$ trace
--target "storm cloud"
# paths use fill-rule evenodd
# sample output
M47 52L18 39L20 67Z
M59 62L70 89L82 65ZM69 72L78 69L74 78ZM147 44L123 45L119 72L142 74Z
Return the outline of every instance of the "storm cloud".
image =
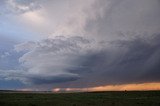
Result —
M159 48L160 44L159 42L160 38L159 34L153 34L152 37L143 35L139 35L135 36L131 39L123 40L117 40L110 42L106 41L100 42L95 42L95 40L90 40L80 37L72 37L66 38L61 36L54 39L47 39L40 42L30 42L18 45L15 48L17 51L27 51L19 60L23 66L23 71L15 71L14 73L8 74L4 77L9 77L24 81L25 83L38 84L52 84L66 82L72 83L72 86L84 87L89 85L90 86L95 86L109 84L118 84L137 83L152 82L156 82L160 81L159 64L160 64L159 60L160 58L159 54L160 52ZM30 47L30 49L26 50L26 46ZM33 44L35 46L27 46ZM21 73L20 75L17 73ZM82 81L85 80L85 82Z
M46 87L62 87L64 88L69 87L78 88L92 87L106 85L129 84L153 82L160 82L160 41L160 19L160 4L159 0L87 0L86 2L70 0L60 1L48 1L44 2L43 0L38 1L36 0L6 0L8 1L1 1L7 5L5 7L9 6L10 12L13 13L17 12L19 14L14 14L16 18L21 20L19 25L26 23L24 27L35 31L36 34L39 34L39 39L33 40L32 39L24 41L18 44L14 44L14 49L11 53L6 51L0 52L1 57L5 57L7 61L14 59L20 63L13 68L5 68L6 64L3 68L0 68L0 80L17 80L27 85L36 86L46 85ZM56 12L59 10L60 14ZM11 56L15 57L17 58L11 58ZM18 18L19 15L22 19ZM4 46L0 48L2 50Z
M128 41L129 40L123 40L115 41L110 44L111 48L110 49L104 48L104 50L97 53L90 54L86 57L86 61L82 63L82 67L83 66L87 68L83 68L83 71L89 72L84 78L83 80L87 81L81 85L85 86L89 85L96 86L108 84L110 85L113 84L120 84L137 83L154 82L158 82L160 81L159 76L160 78L159 67L160 62L159 59L160 59L159 52L160 54L159 45L160 45L159 40L160 39L159 34L155 34L150 37L152 38L143 36L139 37L136 37Z

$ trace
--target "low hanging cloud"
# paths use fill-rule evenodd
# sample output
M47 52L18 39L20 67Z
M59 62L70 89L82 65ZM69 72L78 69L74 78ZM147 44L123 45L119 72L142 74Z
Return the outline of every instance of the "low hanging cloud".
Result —
M54 83L70 81L79 79L81 76L78 74L70 72L67 70L77 67L77 68L82 66L78 66L80 61L76 61L82 56L88 54L88 53L93 51L92 49L94 45L92 45L93 40L89 40L81 37L71 37L67 38L62 36L58 37L54 38L56 39L46 39L39 42L28 42L21 44L15 46L15 50L18 52L23 51L27 52L19 59L24 69L23 71L26 75L26 81L24 82L30 82L35 84L46 83ZM29 78L28 76L29 74Z
M160 75L159 71L160 67L160 58L159 54L160 52L159 48L160 44L159 41L160 37L159 34L154 34L148 37L144 35L142 36L136 36L132 39L126 40L119 40L111 42L110 46L112 47L108 48L104 48L104 50L97 53L90 54L88 55L86 60L87 61L82 64L87 67L82 69L84 70L82 71L88 70L86 71L90 70L90 73L85 76L83 80L86 81L81 85L85 86L89 85L96 86L109 84L121 84L136 83L155 82L159 82L160 80Z
M48 39L37 42L28 42L21 44L15 46L15 50L18 52L25 51L25 53L19 60L24 69L18 70L14 70L6 71L2 78L9 79L19 80L27 84L35 84L33 85L42 84L55 84L61 87L65 87L67 83L72 87L86 87L103 85L110 84L120 84L135 83L152 82L156 82L160 81L160 72L159 74L160 64L159 60L160 58L159 54L160 52L159 48L160 44L159 41L160 39L159 34L154 34L148 37L144 35L140 36L135 36L130 39L120 40L116 40L111 42L105 41L97 42L92 39L88 39L76 36L76 37L67 37L60 36L53 39Z

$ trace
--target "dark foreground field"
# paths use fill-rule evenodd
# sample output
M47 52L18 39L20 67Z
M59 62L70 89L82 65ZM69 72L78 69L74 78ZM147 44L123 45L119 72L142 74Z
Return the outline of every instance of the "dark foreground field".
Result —
M160 91L143 91L139 92L134 91L130 92L104 92L76 93L60 93L56 94L50 93L0 93L0 106L160 106Z

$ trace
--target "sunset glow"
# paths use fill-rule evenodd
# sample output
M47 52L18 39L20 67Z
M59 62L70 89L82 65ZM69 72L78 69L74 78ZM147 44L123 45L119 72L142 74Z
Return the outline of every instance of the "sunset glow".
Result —
M112 85L100 86L96 87L82 88L56 88L51 91L55 92L59 92L63 91L70 92L74 92L78 91L79 92L90 91L88 92L93 91L139 91L154 90L160 90L160 83L143 83L141 84L130 84L116 85Z
M160 83L144 83L140 84L131 84L117 85L108 85L110 86L106 85L108 86L103 86L90 88L91 91L123 91L128 90L126 91L139 90L160 90Z

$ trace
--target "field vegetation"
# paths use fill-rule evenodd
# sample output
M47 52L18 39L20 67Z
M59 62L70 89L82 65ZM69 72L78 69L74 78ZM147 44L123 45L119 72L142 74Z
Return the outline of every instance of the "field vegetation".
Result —
M1 92L0 95L0 106L160 106L160 91L120 91L122 92L114 91L106 92L97 92L71 93L37 93L31 92L33 93L15 92Z

